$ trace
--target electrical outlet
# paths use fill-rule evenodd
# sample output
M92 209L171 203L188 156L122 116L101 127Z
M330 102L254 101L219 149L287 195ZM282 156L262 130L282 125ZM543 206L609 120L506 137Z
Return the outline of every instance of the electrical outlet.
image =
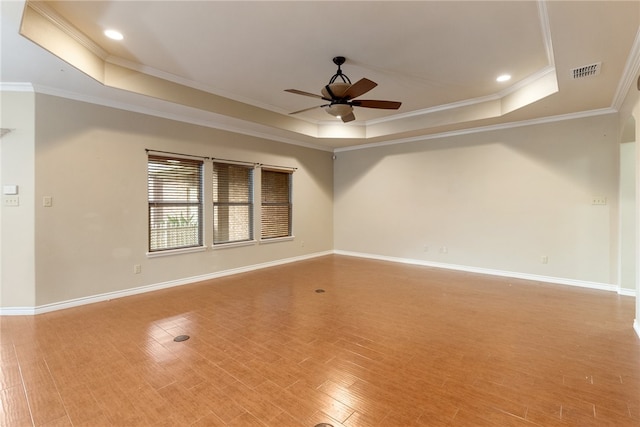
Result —
M50 196L44 196L43 199L43 207L52 207L52 197Z
M19 206L19 196L15 195L12 195L8 196L4 196L4 206L7 207L15 207Z
M548 264L548 256L541 256L541 263L544 264Z
M134 274L140 274L141 272L141 266L140 264L136 264L135 266L134 264Z
M443 253L444 254L448 253L448 248L446 246L442 246L440 249L440 253Z

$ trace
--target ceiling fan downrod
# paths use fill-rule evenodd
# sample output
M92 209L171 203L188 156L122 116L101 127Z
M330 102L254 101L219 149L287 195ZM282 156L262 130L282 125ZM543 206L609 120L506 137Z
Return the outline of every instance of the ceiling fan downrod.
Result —
M350 79L346 75L342 73L341 66L341 65L345 63L346 59L342 56L337 56L333 58L334 65L335 63L338 67L337 73L333 75L329 82L329 85L333 84L338 77L340 77L343 82L346 83L351 84L351 83Z

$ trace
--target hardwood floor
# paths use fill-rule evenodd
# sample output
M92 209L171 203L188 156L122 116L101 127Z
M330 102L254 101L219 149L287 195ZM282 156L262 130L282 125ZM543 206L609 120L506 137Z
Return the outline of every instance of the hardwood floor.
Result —
M633 330L634 299L613 293L338 256L327 257L41 315L0 318L2 425L9 426L293 426L311 427L324 422L337 426L640 426L640 341ZM175 343L174 337L185 334L191 339Z

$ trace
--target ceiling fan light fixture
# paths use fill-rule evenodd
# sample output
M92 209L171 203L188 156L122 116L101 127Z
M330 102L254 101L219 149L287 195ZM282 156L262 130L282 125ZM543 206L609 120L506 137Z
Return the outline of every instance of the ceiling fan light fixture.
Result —
M511 79L511 75L507 74L503 74L499 76L496 79L497 82L505 82L510 80Z
M331 115L338 118L344 117L351 113L353 110L352 106L348 104L332 104L325 109L326 112Z

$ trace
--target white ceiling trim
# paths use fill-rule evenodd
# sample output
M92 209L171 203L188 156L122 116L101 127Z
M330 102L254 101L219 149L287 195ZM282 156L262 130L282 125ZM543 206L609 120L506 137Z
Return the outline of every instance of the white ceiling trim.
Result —
M374 143L364 144L334 149L335 153L388 146L436 139L447 138L482 132L496 131L526 126L536 125L556 122L617 113L617 110L610 108L594 110L535 119L471 128L439 133L430 135L426 135Z
M528 86L533 84L541 79L547 77L551 72L555 73L555 68L551 65L540 70L534 74L495 94L485 96L432 107L425 109L413 111L396 115L367 121L365 126L369 126L391 122L402 119L420 116L424 116L435 113L462 108L466 107L499 100Z
M215 120L228 120L227 116L213 114L212 120L197 119L186 114L171 113L127 103L119 102L104 98L90 96L40 85L34 86L30 83L6 83L0 82L0 91L31 92L39 93L93 104L152 116L245 135L268 140L324 151L336 153L423 141L466 135L481 132L495 131L520 127L536 125L617 113L618 109L612 107L588 111L514 122L471 128L420 136L385 141L339 148L332 148L273 135L267 132L249 130L241 126L233 126Z
M28 6L35 10L39 14L76 41L100 58L104 60L109 56L107 52L99 46L92 40L87 37L45 3L44 1L34 1L28 0Z
M131 112L162 118L205 127L254 137L323 151L333 152L332 148L274 135L267 132L248 129L249 123L223 115L212 113L207 113L211 119L201 119L185 114L173 113L145 107L135 104L121 102L106 98L96 97L41 85L34 86L28 83L22 83L9 85L0 84L0 91L19 91L26 92L28 86L32 92L53 96ZM223 121L239 121L238 125L234 126ZM182 107L188 109L192 107Z
M34 87L31 83L23 82L0 82L0 92L35 92Z
M555 66L555 58L553 50L551 33L549 20L547 8L546 4L546 0L538 0L538 6L539 16L541 28L541 33L543 37L543 42L545 46L545 50L547 55L547 60L550 66Z
M640 73L640 26L634 40L630 54L627 59L623 73L623 77L620 79L612 104L613 108L620 110L627 94Z
M105 60L105 62L133 70L138 72L192 88L217 95L223 97L239 102L263 109L286 115L287 111L277 108L272 105L262 103L217 89L211 87L191 80L147 66L129 61L115 56L109 55ZM319 123L317 121L309 120L305 121L315 124ZM299 119L305 120L303 117Z

